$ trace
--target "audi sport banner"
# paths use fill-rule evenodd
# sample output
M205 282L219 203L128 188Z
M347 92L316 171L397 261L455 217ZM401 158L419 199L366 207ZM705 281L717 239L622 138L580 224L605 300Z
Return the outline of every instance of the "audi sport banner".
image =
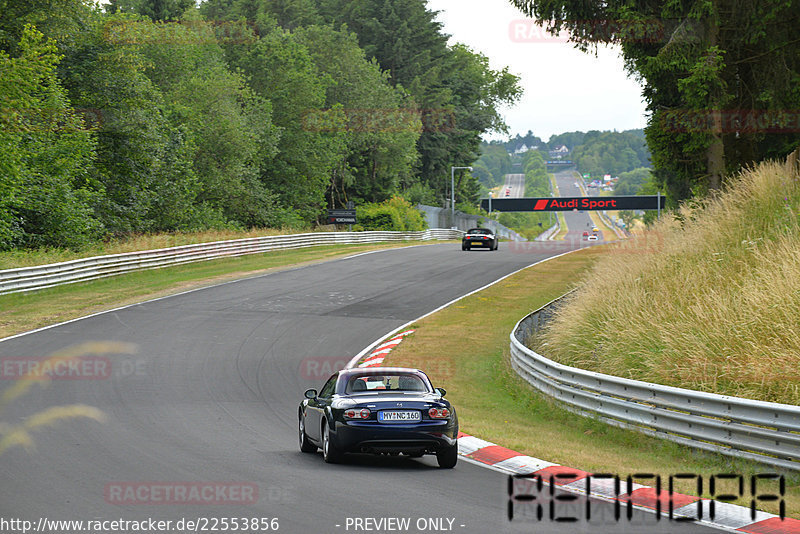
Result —
M492 211L510 212L533 211L611 210L659 210L659 195L643 195L641 196L576 197L513 198L506 198L492 199L491 204ZM482 199L481 207L488 212L489 206L489 199ZM665 208L665 196L660 196L661 209Z

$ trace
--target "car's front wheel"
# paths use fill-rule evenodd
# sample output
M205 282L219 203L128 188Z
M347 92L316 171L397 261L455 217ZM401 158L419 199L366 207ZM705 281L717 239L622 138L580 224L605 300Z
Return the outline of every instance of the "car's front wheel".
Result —
M437 452L437 460L439 467L445 469L449 469L453 468L457 464L458 456L458 444L445 448Z
M332 442L330 431L327 421L323 421L323 458L326 463L338 463L341 458L341 454Z
M299 442L300 450L305 453L311 453L316 452L318 447L309 441L305 431L305 423L304 418L302 414L300 414L298 427L299 431Z

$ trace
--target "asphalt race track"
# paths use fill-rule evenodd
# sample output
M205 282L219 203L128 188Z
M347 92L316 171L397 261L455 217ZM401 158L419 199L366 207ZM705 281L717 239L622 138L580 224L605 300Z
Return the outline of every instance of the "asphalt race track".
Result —
M504 185L500 190L500 194L499 198L520 198L524 196L525 182L525 174L506 174ZM505 190L509 190L509 196L505 195Z
M591 231L593 225L588 211L581 212L576 210L563 212L568 229L568 233L564 237L564 242L577 246L581 243L586 246L603 242L603 237L602 232L598 234L598 241L594 242L589 242L582 235L583 231ZM559 189L560 196L569 197L578 197L583 196L582 192L575 184L577 179L573 169L556 172L554 175Z
M138 354L111 357L111 375L82 380L56 380L46 388L35 387L0 413L0 420L14 425L51 406L78 403L100 408L108 415L105 423L78 418L35 431L35 451L14 446L0 457L0 518L67 520L160 520L242 518L278 518L279 532L303 534L354 532L454 532L483 534L491 532L683 533L711 531L698 525L672 523L638 511L632 521L613 522L610 503L597 503L592 506L594 520L567 525L549 520L546 500L544 520L506 521L506 475L461 460L454 470L439 470L433 457L419 459L351 456L341 465L325 465L320 454L302 454L297 446L296 409L306 387L321 387L329 367L342 363L391 330L455 298L536 261L564 251L567 245L546 243L537 248L514 247L502 241L499 251L461 252L459 244L439 244L383 251L243 280L129 307L0 342L0 359L38 357L87 341L111 340L137 344ZM347 518L411 518L408 529L357 529ZM191 502L177 495L199 487L213 492ZM13 381L3 381L0 391L8 390ZM426 518L447 518L441 525Z

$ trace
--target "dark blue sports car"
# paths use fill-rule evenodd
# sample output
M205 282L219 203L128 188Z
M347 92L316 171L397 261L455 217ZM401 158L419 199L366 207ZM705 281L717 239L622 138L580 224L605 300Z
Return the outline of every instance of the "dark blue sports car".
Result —
M458 422L455 410L443 396L447 393L441 388L434 389L425 373L417 369L382 367L345 369L337 372L330 377L319 392L314 389L307 390L298 411L300 451L311 453L322 447L324 461L336 464L344 453L353 452L396 455L401 453L414 457L435 453L440 468L453 468L458 460Z

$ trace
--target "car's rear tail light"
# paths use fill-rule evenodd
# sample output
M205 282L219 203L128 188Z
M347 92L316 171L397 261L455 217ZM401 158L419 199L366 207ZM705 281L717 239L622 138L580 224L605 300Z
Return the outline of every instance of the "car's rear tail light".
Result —
M445 408L437 408L433 407L435 408L430 408L428 412L429 416L433 419L445 419L449 417L450 413L449 409Z
M344 412L344 417L347 419L368 419L370 416L370 410L366 408L361 409L349 409Z

